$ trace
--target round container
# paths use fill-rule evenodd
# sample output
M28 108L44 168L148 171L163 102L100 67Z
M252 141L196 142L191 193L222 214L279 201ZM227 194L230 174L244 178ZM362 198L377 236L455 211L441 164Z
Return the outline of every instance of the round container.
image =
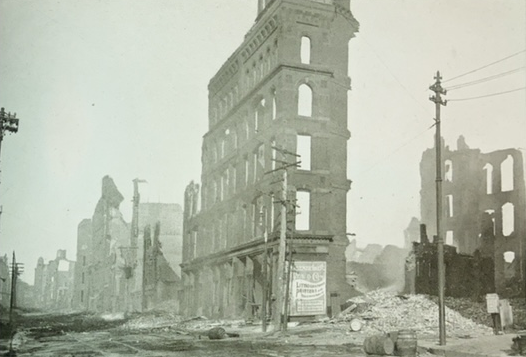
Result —
M408 330L399 330L396 341L395 348L396 355L401 356L412 356L410 357L416 356L417 348L417 339L416 332L413 330L406 329Z
M364 341L364 350L367 354L382 355L392 355L394 351L394 344L390 338L386 335L376 335L367 337Z
M358 319L352 319L350 322L350 327L351 331L360 331L363 325L361 321Z
M218 339L224 339L226 336L226 332L223 328L219 327L215 327L211 329L210 328L208 335L209 339L215 340Z

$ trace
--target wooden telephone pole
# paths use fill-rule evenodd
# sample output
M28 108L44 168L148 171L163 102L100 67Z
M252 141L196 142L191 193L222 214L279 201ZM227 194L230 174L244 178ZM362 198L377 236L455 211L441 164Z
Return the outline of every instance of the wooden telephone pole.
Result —
M286 276L285 272L286 256L286 250L287 246L286 239L287 222L288 190L288 169L291 167L296 167L301 163L296 161L299 155L277 147L272 147L272 149L281 153L284 158L282 161L277 160L282 166L269 172L282 171L283 174L282 179L281 212L280 235L279 248L278 252L277 273L276 300L276 307L273 311L273 322L274 330L281 330L286 329L285 312L288 297L286 293ZM286 156L292 156L295 158L293 163L286 161Z
M437 71L434 84L428 88L435 93L430 99L435 104L436 116L435 120L436 134L435 138L436 156L436 214L437 236L438 275L438 288L439 310L439 341L440 345L446 345L445 314L445 306L444 299L445 279L444 248L444 241L441 227L442 221L441 219L443 211L442 206L443 199L442 194L442 169L441 148L442 144L441 135L441 126L440 111L441 105L446 105L448 101L442 101L441 95L446 95L446 90L442 88L441 83L442 78L439 71Z

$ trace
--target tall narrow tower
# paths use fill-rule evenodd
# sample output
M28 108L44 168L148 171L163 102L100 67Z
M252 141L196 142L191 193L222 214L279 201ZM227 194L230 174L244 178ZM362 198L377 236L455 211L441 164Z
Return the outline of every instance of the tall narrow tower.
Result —
M293 247L293 259L298 270L309 270L325 282L320 296L313 306L304 301L292 301L291 313L298 316L325 314L331 304L329 297L349 295L350 288L345 281L346 213L346 198L350 185L347 175L347 141L351 137L347 125L347 96L351 86L348 74L348 43L360 26L351 13L349 0L259 0L257 21L246 35L243 43L229 58L209 83L209 129L203 140L200 213L195 211L197 196L194 187L188 189L185 202L183 279L186 283L185 298L188 313L200 312L221 315L255 315L263 293L261 284L263 239L259 225L260 211L265 211L263 224L270 241L274 291L275 287L281 204L287 204L289 213L296 204L296 212L288 217L287 240ZM268 174L290 159L283 152L298 154L299 166L290 168L288 174L288 202L281 202L279 175ZM209 306L217 306L217 311L205 311Z

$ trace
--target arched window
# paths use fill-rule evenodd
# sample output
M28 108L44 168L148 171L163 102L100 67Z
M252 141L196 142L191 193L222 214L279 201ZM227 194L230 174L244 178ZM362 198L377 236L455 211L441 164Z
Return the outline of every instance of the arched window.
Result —
M486 171L486 193L488 194L492 194L493 192L493 166L489 163L485 165L483 169Z
M312 111L313 93L311 87L306 84L299 85L298 94L298 115L303 116L312 117Z
M304 64L310 64L311 60L311 42L310 38L306 36L302 36L301 39L301 47L300 51L301 63Z
M514 206L512 203L508 202L502 206L502 232L504 236L510 236L514 231Z
M512 156L508 155L506 159L501 163L501 191L503 192L510 191L514 191L513 172L514 161Z

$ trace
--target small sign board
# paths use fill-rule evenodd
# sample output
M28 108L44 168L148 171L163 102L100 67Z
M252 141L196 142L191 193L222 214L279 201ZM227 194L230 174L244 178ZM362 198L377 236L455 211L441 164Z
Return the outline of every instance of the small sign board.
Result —
M499 313L499 298L498 294L492 293L490 294L486 294L487 311L491 314L494 313Z
M321 315L326 314L326 262L322 261L294 261L292 269L290 316L298 316Z

